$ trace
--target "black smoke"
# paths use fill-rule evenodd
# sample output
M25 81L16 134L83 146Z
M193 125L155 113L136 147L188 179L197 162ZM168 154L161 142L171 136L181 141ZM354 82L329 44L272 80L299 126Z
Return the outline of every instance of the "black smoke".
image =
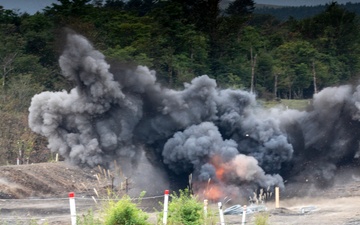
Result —
M182 90L169 89L160 85L156 80L156 73L145 66L125 66L118 64L109 64L102 53L98 51L82 36L69 33L64 51L59 60L62 75L76 84L72 91L52 92L44 92L34 96L29 109L29 126L35 132L45 136L48 140L51 151L60 153L67 161L75 164L93 167L99 165L110 167L115 159L125 171L135 175L140 173L135 170L145 163L156 169L146 168L142 175L141 182L145 189L151 186L172 183L193 173L193 182L205 185L194 185L199 189L210 182L219 185L223 191L240 192L243 187L251 188L275 186L284 187L284 179L306 179L321 185L329 185L338 167L357 164L360 153L359 147L360 89L346 86L328 88L315 95L310 109L306 111L289 110L277 108L265 109L259 105L254 95L243 90L219 89L215 81L206 75L200 76L185 84ZM225 174L218 175L219 169L225 169ZM157 175L163 178L157 179Z

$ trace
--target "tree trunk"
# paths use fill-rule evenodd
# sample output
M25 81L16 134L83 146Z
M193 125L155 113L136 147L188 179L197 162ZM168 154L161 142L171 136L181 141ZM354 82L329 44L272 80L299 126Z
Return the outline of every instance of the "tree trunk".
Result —
M275 100L277 97L277 93L278 79L278 74L275 74L274 89L274 96Z
M169 84L169 87L172 87L173 85L173 71L171 65L168 65L168 76L169 82L168 80Z
M250 50L251 58L251 83L250 92L253 93L255 92L254 88L255 84L254 86L255 75L255 71L256 61L257 55L256 53L254 57L253 54L253 50L251 46Z
M289 93L288 98L289 100L292 99L292 88L290 84L289 87Z
M316 81L316 72L315 67L315 63L313 60L312 65L313 78L314 88L314 94L318 93Z
M12 63L13 63L17 55L17 52L10 54L4 57L2 61L3 73L3 80L2 85L4 88L6 84L6 80L8 75L14 68L12 67Z

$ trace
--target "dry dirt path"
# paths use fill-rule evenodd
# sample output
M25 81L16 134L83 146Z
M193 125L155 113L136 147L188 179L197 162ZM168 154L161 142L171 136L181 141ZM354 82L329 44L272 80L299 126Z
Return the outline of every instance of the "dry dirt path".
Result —
M4 199L0 200L0 224L32 224L70 224L71 221L69 205L69 200L66 198L61 199L61 198L52 199L48 198L49 199ZM83 199L79 198L81 199L76 199L76 207L78 215L86 214L88 210L92 210L96 208L94 201L91 199Z

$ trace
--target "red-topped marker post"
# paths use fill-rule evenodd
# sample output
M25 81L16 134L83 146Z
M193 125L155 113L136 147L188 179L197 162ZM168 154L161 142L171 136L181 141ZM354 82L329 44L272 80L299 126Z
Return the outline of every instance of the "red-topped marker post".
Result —
M74 192L70 192L68 195L69 197L70 207L71 221L71 225L76 225L76 211L75 198L75 194Z
M167 223L168 206L169 194L169 190L165 190L164 193L164 205L163 220L163 225L166 225Z

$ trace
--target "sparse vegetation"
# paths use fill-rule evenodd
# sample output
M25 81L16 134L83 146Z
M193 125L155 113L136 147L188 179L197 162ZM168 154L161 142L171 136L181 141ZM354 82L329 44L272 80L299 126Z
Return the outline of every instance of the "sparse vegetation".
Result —
M261 212L263 213L259 213L254 216L254 224L257 225L269 225L269 221L268 223L269 218L269 214L265 212Z
M284 108L300 110L304 110L311 104L310 100L302 99L304 100L296 99L282 99L279 101L263 101L259 100L260 104L267 108L271 108L279 106Z
M80 225L100 225L104 224L100 221L100 219L95 217L93 210L88 210L87 213L77 217L77 224Z

